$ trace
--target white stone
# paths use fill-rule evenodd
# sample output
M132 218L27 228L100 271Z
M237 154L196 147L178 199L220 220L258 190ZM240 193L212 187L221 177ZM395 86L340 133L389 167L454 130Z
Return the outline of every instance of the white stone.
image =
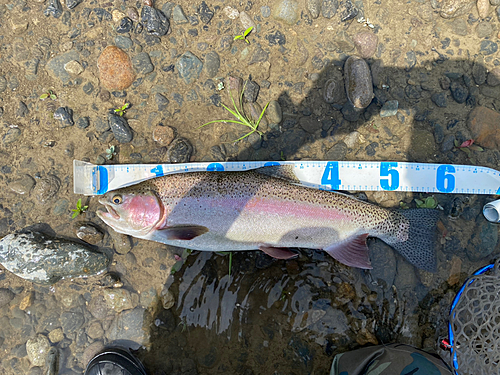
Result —
M244 30L248 29L249 27L253 27L252 32L256 32L256 25L252 18L244 11L240 13L240 20Z
M45 366L45 362L50 346L49 340L43 335L39 334L34 338L27 340L26 347L28 358L33 366Z
M230 6L227 6L223 8L223 11L228 18L233 19L233 20L238 18L239 16L239 11L236 9Z
M349 148L353 148L359 139L360 133L356 131L354 132L352 132L345 137L343 141L347 146Z
M70 61L64 65L64 69L70 74L75 75L77 75L81 74L84 70L84 69L78 61L74 60Z

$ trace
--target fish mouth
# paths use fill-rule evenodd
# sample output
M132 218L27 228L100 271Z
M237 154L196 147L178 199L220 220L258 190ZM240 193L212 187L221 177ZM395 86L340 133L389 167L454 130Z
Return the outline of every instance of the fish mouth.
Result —
M104 204L105 208L106 208L107 212L103 211L98 211L99 214L104 217L116 219L115 220L121 219L118 213L109 205L108 204Z

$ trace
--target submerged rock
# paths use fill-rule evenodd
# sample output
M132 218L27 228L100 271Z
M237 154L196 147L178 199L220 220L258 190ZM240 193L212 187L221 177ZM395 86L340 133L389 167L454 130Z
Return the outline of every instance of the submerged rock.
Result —
M110 341L119 340L127 340L130 347L134 350L138 349L141 345L149 345L150 336L149 329L144 328L150 326L152 318L150 314L145 308L137 307L134 309L124 311L116 315L110 326L109 330L106 331L106 335Z
M182 138L178 138L172 142L169 147L167 151L167 157L170 163L184 163L189 162L193 152L193 147L187 139Z
M34 338L28 340L26 344L26 349L28 358L32 365L37 366L45 366L46 357L50 349L50 344L48 339L43 335L39 334Z
M53 198L55 197L59 190L61 185L59 178L53 175L49 175L38 180L34 189L33 188L33 193L40 204L45 204Z
M499 133L500 127L500 114L493 110L483 106L478 106L470 112L467 120L467 124L473 138L479 145L493 149L500 149L500 137Z
M52 284L62 279L97 275L106 270L108 263L108 259L104 254L96 252L81 244L62 239L57 239L42 233L27 231L23 233L9 234L0 241L0 262L5 268L19 277L40 284Z

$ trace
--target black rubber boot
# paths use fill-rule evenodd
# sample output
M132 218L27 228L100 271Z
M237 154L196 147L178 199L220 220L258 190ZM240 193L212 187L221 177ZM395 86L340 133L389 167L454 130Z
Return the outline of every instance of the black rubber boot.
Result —
M110 348L104 350L98 354L89 362L83 375L147 375L142 363L126 350L118 348Z

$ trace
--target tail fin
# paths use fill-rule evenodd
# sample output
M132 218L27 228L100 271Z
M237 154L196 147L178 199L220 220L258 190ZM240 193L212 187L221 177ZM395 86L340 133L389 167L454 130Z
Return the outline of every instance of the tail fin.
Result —
M401 242L392 242L390 245L411 263L418 268L432 272L436 271L437 266L435 250L436 238L436 224L439 218L439 211L434 209L409 209L397 211L401 214L409 221L409 227L408 240Z

